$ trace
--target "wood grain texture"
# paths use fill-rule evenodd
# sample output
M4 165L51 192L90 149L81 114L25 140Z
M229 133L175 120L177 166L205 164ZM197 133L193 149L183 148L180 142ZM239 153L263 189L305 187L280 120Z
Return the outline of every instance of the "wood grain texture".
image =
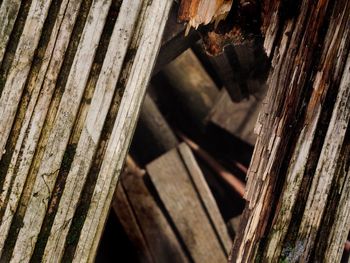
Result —
M174 232L170 224L148 189L144 181L143 175L137 174L135 172L124 175L121 179L121 183L125 190L126 195L138 221L139 226L141 229L146 242L153 257L153 262L190 262Z
M188 158L192 155L186 145L182 144L179 148L171 151L154 161L146 167L152 182L155 187L162 202L169 214L180 236L192 257L195 262L226 262L226 249L229 238L223 226L223 221L218 218L218 209L212 197L211 198L204 180L198 179L204 175L198 174L199 170L197 166L194 162L194 157ZM199 183L199 186L194 185Z
M9 39L17 17L18 12L19 12L21 1L19 0L14 1L10 0L5 0L1 2L0 6L0 59L0 63L1 65L6 48Z
M348 203L344 201L345 196L341 189L346 189L348 183L349 157L349 87L348 80L349 76L350 22L349 18L350 6L349 1L319 1L313 4L307 1L301 1L290 6L280 3L282 8L291 8L290 16L284 17L280 15L281 9L275 10L267 27L281 27L266 35L265 41L268 52L273 49L272 66L268 80L269 89L256 125L258 137L248 174L248 181L246 195L249 205L245 210L241 224L242 230L237 237L230 262L277 262L281 261L294 262L316 262L320 261L331 262L340 260L349 229L348 220L343 217L348 209ZM273 11L276 3L270 3ZM339 235L335 239L334 232ZM332 254L332 258L325 256Z
M148 263L154 262L154 260L151 253L141 229L138 223L138 221L128 198L125 192L125 189L119 181L112 203L112 207L126 234L135 247L140 251L141 262L150 262ZM123 177L123 174L121 174L121 181Z
M32 0L25 13L19 13L21 23L14 22L20 6L16 1L2 1L0 6L1 36L0 55L9 63L8 70L2 76L5 80L0 86L1 95L0 102L0 185L3 190L0 195L0 229L5 234L0 237L0 262L61 261L89 262L93 261L117 180L134 127L143 97L161 41L162 33L173 1L154 1L150 4L143 1L96 0L88 1L57 0L53 1L40 1ZM13 32L20 32L18 44L11 46L16 39L10 37ZM8 31L3 31L3 24Z
M254 127L258 117L263 99L261 98L264 96L250 97L249 99L245 99L237 103L233 102L230 97L226 89L222 89L214 106L208 116L208 119L215 124L229 132L240 139L252 145L254 145L256 141L256 134L254 134Z
M231 8L233 0L229 0L182 0L181 3L179 13L179 19L182 21L188 21L190 26L197 28L202 24L206 25L213 21L219 21L226 17Z

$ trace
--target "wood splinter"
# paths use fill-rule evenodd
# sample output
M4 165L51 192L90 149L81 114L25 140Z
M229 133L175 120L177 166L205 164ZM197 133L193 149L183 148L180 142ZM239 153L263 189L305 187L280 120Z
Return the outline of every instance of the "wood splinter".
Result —
M230 10L232 6L233 0L182 0L179 11L179 18L180 22L188 22L186 31L186 35L188 33L191 27L196 28L196 30L200 24L206 25L214 21L216 26L221 20L225 19Z

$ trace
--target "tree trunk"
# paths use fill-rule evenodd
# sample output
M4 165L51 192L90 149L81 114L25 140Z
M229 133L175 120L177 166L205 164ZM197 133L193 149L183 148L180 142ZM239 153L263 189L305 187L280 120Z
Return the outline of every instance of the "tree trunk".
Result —
M314 1L302 0L300 1L266 1L263 5L264 10L263 25L267 55L272 57L272 66L268 80L269 89L256 126L258 137L248 174L246 197L248 203L241 222L241 231L236 239L230 260L232 262L339 262L341 257L350 226L350 143L349 121L350 115L350 58L349 54L350 28L350 1L334 0L322 0Z

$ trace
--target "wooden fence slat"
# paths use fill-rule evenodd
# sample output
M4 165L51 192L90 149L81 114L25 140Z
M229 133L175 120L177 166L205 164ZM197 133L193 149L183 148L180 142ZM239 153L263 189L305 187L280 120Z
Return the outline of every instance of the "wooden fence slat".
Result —
M62 260L78 262L93 262L119 175L157 55L165 26L173 0L156 0L152 1L116 0L65 0L47 1L33 0L25 8L25 12L18 15L22 20L18 23L13 19L13 32L20 33L19 40L10 38L8 45L4 47L4 58L11 56L16 43L16 50L8 72L4 73L5 81L1 87L0 110L0 183L2 190L0 194L0 250L0 262L27 262L34 260L56 262ZM7 14L3 8L11 2L4 0L1 4L0 19L6 19ZM23 7L10 6L14 9Z

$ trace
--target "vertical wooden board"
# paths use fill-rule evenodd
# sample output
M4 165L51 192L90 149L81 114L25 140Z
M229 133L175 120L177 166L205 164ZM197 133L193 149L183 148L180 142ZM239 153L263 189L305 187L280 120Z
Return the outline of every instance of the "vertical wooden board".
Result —
M119 180L114 197L112 203L112 207L117 217L128 237L135 247L141 251L140 255L144 261L141 262L150 263L155 262L153 258L148 245L140 227L138 221L129 201L121 182ZM122 173L121 178L124 177ZM127 176L127 174L124 175Z
M94 1L67 0L47 1L31 0L21 18L21 25L14 24L14 31L20 35L18 44L1 92L0 107L0 154L2 163L0 183L3 188L0 197L1 261L26 262L35 259L46 261L60 261L63 252L66 260L84 262L93 261L119 174L134 128L144 94L161 41L162 33L173 1L146 1L118 0ZM93 64L98 62L100 69L90 72ZM0 0L2 7L11 2ZM87 81L92 78L97 80L88 85ZM104 51L95 58L96 50ZM117 34L111 38L113 26ZM137 13L142 5L142 14ZM8 152L4 155L5 144ZM111 18L106 25L107 16ZM83 209L76 203L83 204Z
M77 206L94 155L96 151L103 127L112 99L121 70L126 53L133 34L133 30L141 7L141 1L129 0L124 0L120 10L121 15L117 19L101 71L84 125L76 150L76 154L73 160L72 167L67 176L66 182L66 186L63 191L56 216L53 223L48 241L45 250L43 260L46 261L53 257L60 258L63 254L66 239L74 212Z
M174 149L151 163L146 167L152 182L155 187L160 198L171 218L190 254L195 262L209 262L207 263L223 262L227 261L224 247L222 247L221 243L212 223L209 219L203 202L200 195L194 187L191 177L187 168L183 162L177 149Z
M123 176L121 182L125 189L125 192L136 216L145 238L153 256L155 262L161 263L164 262L175 262L173 263L189 262L176 236L169 223L160 209L144 183L143 177L131 173Z
M18 12L20 8L21 1L19 0L5 0L1 2L0 3L0 66L6 49L6 47L9 39L14 25L17 17Z
M318 1L314 3L302 0L291 17L283 21L284 17L277 14L289 7L281 3L272 3L271 7L274 12L270 17L272 30L267 43L268 53L274 49L271 69L268 80L269 89L256 128L258 135L257 142L248 174L246 198L250 204L244 211L241 230L235 243L232 262L275 262L279 261L306 262L334 260L325 257L329 233L336 227L339 234L338 243L342 234L339 230L337 221L344 221L344 213L335 214L336 210L346 209L346 202L340 203L341 197L339 187L347 186L345 180L348 169L341 166L343 161L348 164L349 158L342 160L347 136L349 121L348 96L349 85L343 86L344 76L349 75L349 65L345 65L348 58L350 44L349 23L350 6L348 1ZM273 10L280 5L283 10ZM280 191L281 195L276 195L276 190Z
M39 170L34 183L33 193L29 201L23 221L23 225L18 235L12 257L12 262L20 262L29 261L34 249L30 244L36 241L46 212L48 202L54 186L65 150L85 86L93 59L111 2L111 0L104 2L98 1L94 1L89 13L88 22L85 26L73 64L66 84L66 88L59 106L58 112L54 122Z
M232 241L228 233L226 225L221 215L215 200L201 170L192 153L190 149L185 143L179 145L178 150L181 156L183 162L188 170L188 172L192 179L194 187L200 196L201 200L202 200L208 215L209 220L210 220L219 236L220 241L225 249L226 254L228 255L232 245Z
M325 211L327 201L334 178L336 178L338 166L341 152L350 120L350 55L348 58L340 85L338 95L334 107L332 115L319 159L310 190L298 235L300 245L306 253L306 256L302 255L301 260L308 260L309 255L316 240L317 232L314 231L320 227L320 226L323 215ZM337 218L341 221L346 220L346 218ZM303 240L305 236L309 237L308 240ZM349 178L345 175L343 176L349 180ZM345 239L346 235L341 235ZM344 182L346 185L347 181Z
M112 133L106 149L92 197L87 216L84 222L75 253L73 262L84 261L93 261L96 252L98 241L102 233L105 220L107 216L120 171L122 167L132 135L140 109L141 105L160 46L163 32L173 1L169 0L155 0L147 4L147 10L143 20L138 20L144 24L139 46L136 53L134 63L128 76L123 96Z
M43 26L50 6L51 0L33 0L31 4L27 19L17 47L15 55L0 98L0 160L4 153L5 147L15 116L16 111L25 85L29 73L35 50L38 44Z
M55 80L57 79L60 68L63 62L64 54L67 48L81 1L76 1L68 3L70 1L65 0L61 4L60 10L52 32L50 38L43 60L44 62L41 66L38 75L32 78L28 84L33 90L25 115L11 160L10 167L16 167L7 171L0 196L1 208L5 210L1 218L6 218L6 222L1 220L0 231L2 234L0 238L0 251L2 251L13 217L21 196L34 155L46 115L55 87Z

